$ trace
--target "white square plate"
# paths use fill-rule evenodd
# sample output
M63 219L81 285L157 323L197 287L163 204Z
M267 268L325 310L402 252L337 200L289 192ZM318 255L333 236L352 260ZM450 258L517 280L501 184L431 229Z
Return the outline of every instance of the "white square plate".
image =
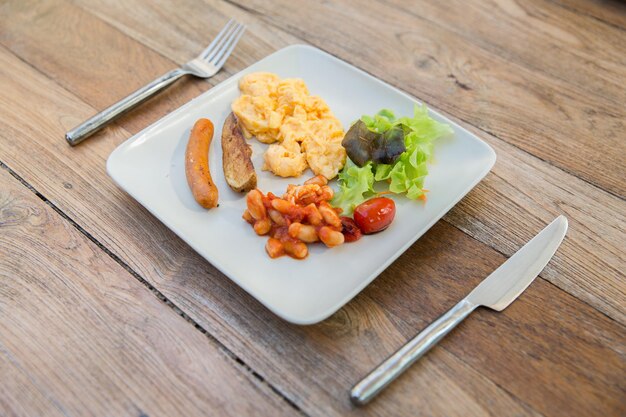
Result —
M282 77L303 78L312 94L321 96L346 128L362 114L373 114L383 108L392 109L398 116L411 115L417 100L358 69L314 47L295 44L278 51L237 74L171 113L119 146L107 160L107 171L116 183L144 206L208 261L275 313L286 320L298 324L312 324L327 318L355 296L447 212L488 173L495 161L495 152L477 137L436 112L431 111L431 116L452 126L455 132L452 138L439 140L435 146L434 160L430 167L425 187L430 190L427 203L410 201L403 197L395 198L397 207L396 218L387 230L379 234L367 236L356 242L329 249L320 244L309 245L310 253L306 259L298 261L287 257L271 260L264 250L266 238L257 236L241 217L246 205L244 196L230 190L222 173L221 127L230 110L230 104L239 95L238 80L245 74L258 71L273 72ZM194 121L204 116L214 122L215 132L209 158L213 178L219 190L219 207L208 211L196 204L187 184L184 169L184 154L189 133ZM260 170L265 145L252 140L253 160L258 176L258 188L281 195L289 183L300 183L313 175L309 170L299 179L282 179Z

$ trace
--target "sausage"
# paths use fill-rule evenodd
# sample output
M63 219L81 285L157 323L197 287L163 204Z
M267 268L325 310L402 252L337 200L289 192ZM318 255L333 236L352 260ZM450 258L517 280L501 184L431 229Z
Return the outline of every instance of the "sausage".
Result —
M209 149L214 133L214 127L211 121L202 117L193 125L186 150L185 161L186 177L190 188L196 201L203 207L209 209L217 206L218 200L218 190L213 181L211 175L209 168L208 155Z

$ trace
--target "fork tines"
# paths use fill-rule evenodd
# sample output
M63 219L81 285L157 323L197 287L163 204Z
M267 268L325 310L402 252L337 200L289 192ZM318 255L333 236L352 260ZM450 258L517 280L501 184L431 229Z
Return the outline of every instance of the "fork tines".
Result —
M219 68L222 66L233 50L245 30L245 25L238 23L234 19L230 19L210 44L198 57L203 60L209 62Z

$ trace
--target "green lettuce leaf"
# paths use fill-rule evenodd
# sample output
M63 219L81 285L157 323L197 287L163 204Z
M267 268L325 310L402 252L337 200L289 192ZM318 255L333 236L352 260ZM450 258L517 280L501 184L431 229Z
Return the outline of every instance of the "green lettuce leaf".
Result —
M404 117L396 118L392 111L384 109L373 116L364 115L360 118L370 130L379 133L383 133L390 129L399 126L404 130L404 140L406 149L393 164L374 164L370 161L361 168L356 167L349 159L339 177L340 189L333 201L340 203L342 208L347 207L346 213L351 213L355 206L365 200L368 194L373 192L373 181L386 181L389 185L389 191L400 194L405 194L410 199L424 198L423 184L428 172L428 163L431 159L435 140L439 138L453 133L451 126L438 122L429 116L427 106L415 106L413 117ZM360 184L360 188L354 188L356 184ZM367 191L364 185L367 181Z
M387 131L393 126L396 119L394 114L391 110L383 109L373 116L362 115L361 119L370 130L381 134Z
M344 167L338 176L339 180L340 188L331 202L333 206L342 208L344 215L350 215L353 211L355 207L367 198L365 197L373 194L374 175L372 169L372 164L370 161L362 167L358 167L348 158Z

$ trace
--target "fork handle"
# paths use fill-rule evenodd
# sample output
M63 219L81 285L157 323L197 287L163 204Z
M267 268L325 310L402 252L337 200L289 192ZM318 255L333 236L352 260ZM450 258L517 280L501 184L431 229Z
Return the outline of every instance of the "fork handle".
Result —
M356 405L363 405L368 402L401 374L412 364L421 357L472 312L478 305L464 299L426 328L387 359L362 380L353 387L350 394L351 401Z
M167 73L160 77L104 110L95 115L66 133L65 138L72 147L81 142L111 121L123 113L131 109L166 87L173 83L184 75L188 74L188 71L178 68Z

